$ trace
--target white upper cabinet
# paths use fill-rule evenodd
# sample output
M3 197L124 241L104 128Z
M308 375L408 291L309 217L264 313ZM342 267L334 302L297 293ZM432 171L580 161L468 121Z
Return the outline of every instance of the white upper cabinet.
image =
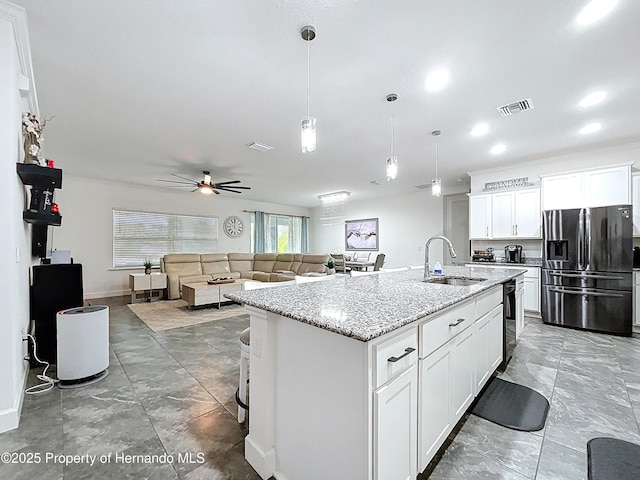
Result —
M548 176L542 178L542 210L593 207L626 204L631 204L631 165L623 165L587 171Z
M541 238L540 190L536 189L530 189L497 193L493 194L492 203L492 226L493 238Z
M470 239L485 239L492 238L496 239L521 238L541 238L540 190L537 188L477 195L470 195Z
M469 195L469 210L470 214L469 221L469 235L471 239L486 239L491 238L491 216L492 194L480 194L478 195Z

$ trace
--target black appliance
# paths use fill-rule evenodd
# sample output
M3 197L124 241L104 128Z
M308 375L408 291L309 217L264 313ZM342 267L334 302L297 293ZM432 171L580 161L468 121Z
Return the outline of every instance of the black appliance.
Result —
M494 249L490 247L485 250L474 250L472 256L472 262L495 262L495 256L493 250Z
M546 323L629 336L632 332L632 211L631 204L604 207L543 211L543 220L542 320Z
M50 265L40 265L32 267L32 282L30 290L30 302L31 318L34 322L35 332L34 336L37 344L37 354L40 359L56 364L57 337L56 318L57 312L70 308L83 306L82 264L52 264Z
M518 245L508 245L504 247L505 257L505 263L522 263L522 246Z
M639 268L640 266L640 247L634 247L633 254L633 267L635 268Z
M504 370L512 357L516 344L516 313L517 311L515 289L516 291L516 280L513 279L503 284L503 361L500 368Z

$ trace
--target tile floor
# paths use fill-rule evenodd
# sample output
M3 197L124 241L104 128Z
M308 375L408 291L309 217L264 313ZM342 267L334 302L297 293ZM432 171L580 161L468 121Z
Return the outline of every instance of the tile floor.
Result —
M15 479L70 479L117 478L252 480L260 479L243 458L246 427L237 423L234 397L238 375L238 333L248 325L247 315L158 333L152 332L125 307L129 296L91 301L110 306L111 332L110 376L93 386L67 390L55 389L45 394L25 397L20 428L0 435L0 452L34 453L64 455L97 454L96 464L77 463L66 466L54 463L19 465L0 464L0 477ZM470 415L429 478L439 480L489 479L586 480L586 442L592 437L606 435L640 443L637 417L640 413L640 338L622 338L545 326L539 320L529 319L504 378L534 388L550 399L551 407L545 429L539 432L515 432ZM159 463L115 463L115 452L131 455L158 455ZM112 453L112 461L100 463L100 456ZM162 454L174 456L174 463L163 461ZM178 454L190 454L192 459L178 458ZM29 383L36 383L32 370Z

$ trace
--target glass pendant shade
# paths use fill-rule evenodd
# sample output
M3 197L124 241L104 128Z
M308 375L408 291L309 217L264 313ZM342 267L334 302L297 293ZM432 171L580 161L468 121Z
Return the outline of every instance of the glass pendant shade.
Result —
M301 149L302 153L312 152L316 150L316 118L312 116L307 116L302 119L301 126Z
M441 195L441 180L440 178L436 178L432 180L432 195L438 197L442 196Z
M386 179L388 182L397 178L398 166L398 157L394 155L391 156L386 159Z
M209 185L201 185L199 188L199 190L202 194L209 195L213 194L214 192L213 188Z

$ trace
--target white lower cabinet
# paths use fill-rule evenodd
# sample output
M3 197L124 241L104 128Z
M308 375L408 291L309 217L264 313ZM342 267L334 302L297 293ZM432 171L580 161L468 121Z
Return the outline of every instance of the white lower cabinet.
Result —
M422 472L443 443L454 426L451 422L453 418L450 412L451 408L450 389L449 383L451 378L451 347L447 344L420 361L419 366L420 400L419 417L420 433L418 447L418 470Z
M633 309L632 307L633 312L634 324L640 326L640 271L634 271L633 274L634 285L633 290Z
M415 479L417 472L416 448L417 440L417 413L418 385L417 366L414 364L392 381L374 392L374 478L380 480L404 480Z
M474 349L473 339L474 329L469 328L451 340L451 374L450 391L451 411L455 419L460 419L474 399L474 368L470 361L473 355Z
M524 328L525 304L525 284L522 276L517 279L515 295L516 311L516 339L518 339Z
M474 349L473 356L475 365L474 396L480 392L491 376L494 370L499 366L503 359L503 309L502 305L498 305L492 310L476 322L474 336Z

